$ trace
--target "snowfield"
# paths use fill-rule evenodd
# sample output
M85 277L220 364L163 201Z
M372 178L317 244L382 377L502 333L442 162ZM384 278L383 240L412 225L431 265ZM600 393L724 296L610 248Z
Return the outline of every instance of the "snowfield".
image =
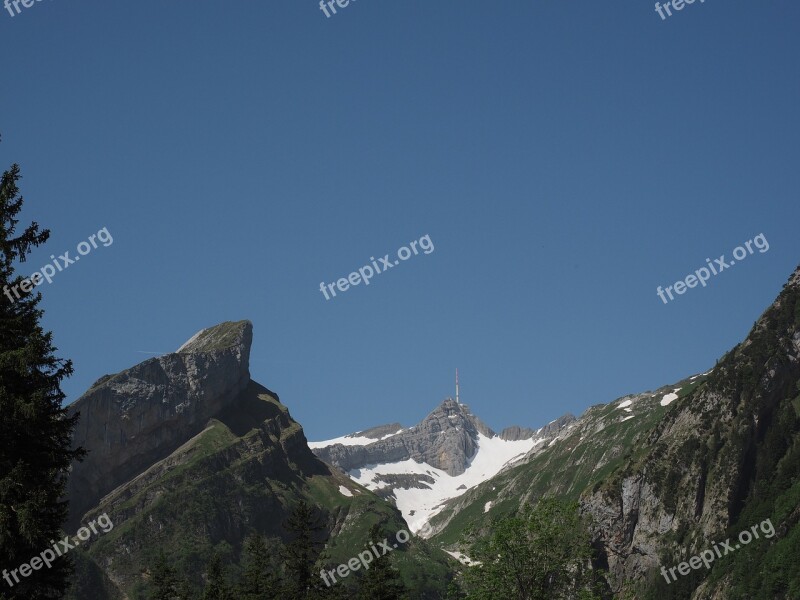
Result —
M500 472L504 467L527 453L543 440L530 439L515 441L506 441L498 437L489 438L479 433L478 442L478 449L464 473L454 477L426 463L418 463L411 459L400 462L372 465L350 471L349 475L357 482L373 491L385 486L380 480L381 475L415 474L431 476L435 481L429 488L395 489L394 493L396 504L413 533L418 533L429 520L442 509L445 501L457 497Z

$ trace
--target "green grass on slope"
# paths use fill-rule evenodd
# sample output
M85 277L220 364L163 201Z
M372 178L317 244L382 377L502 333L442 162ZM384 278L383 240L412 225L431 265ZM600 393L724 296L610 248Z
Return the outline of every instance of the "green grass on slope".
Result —
M195 339L188 345L191 352L211 352L225 349L232 346L238 339L242 331L246 325L248 321L240 321L236 322L226 322L205 330Z
M320 474L304 475L297 465L285 463L279 443L297 433L300 425L268 429L280 433L281 440L261 429L252 429L239 437L221 420L211 420L209 426L155 468L152 481L145 483L129 498L119 498L95 511L91 518L107 509L112 516L126 514L110 532L99 537L87 551L96 561L115 560L114 570L124 581L123 587L131 599L143 598L146 588L142 574L162 548L180 573L190 574L195 587L201 584L199 577L213 554L222 554L224 562L233 563L231 574L238 573L242 542L249 533L257 531L268 536L271 545L278 550L284 533L283 525L292 506L301 498L322 509L326 519L339 525L328 542L329 563L342 564L365 549L371 524L381 521L393 533L406 526L397 509L336 471L325 476L320 462ZM451 574L444 554L418 539L414 539L393 553L392 560L406 582L414 591L412 598L442 598ZM238 420L225 417L225 422L243 432L252 419L241 413ZM263 405L252 410L287 410L271 397L262 397ZM86 584L96 580L90 569L84 569ZM352 498L339 492L342 484L354 493ZM263 475L277 468L280 478ZM273 443L263 446L263 435L269 435Z
M621 412L615 403L592 408L591 421L608 423L600 432L586 433L582 441L578 432L558 441L526 463L515 467L487 481L455 501L433 520L434 524L449 516L454 505L466 499L468 503L434 539L445 547L458 543L465 528L488 522L491 517L517 510L523 498L538 498L544 496L557 496L569 501L576 500L586 491L614 490L624 472L622 468L647 453L645 441L649 432L660 420L670 407L662 407L653 400L652 406L634 413L634 418L623 422L616 421ZM489 512L485 511L485 506L490 500L492 504Z

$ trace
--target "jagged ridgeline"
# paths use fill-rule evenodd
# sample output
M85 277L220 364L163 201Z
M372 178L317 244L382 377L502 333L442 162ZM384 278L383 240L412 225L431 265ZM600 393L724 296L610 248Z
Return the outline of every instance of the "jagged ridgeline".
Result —
M721 358L712 370L653 391L626 396L610 404L591 407L555 440L481 485L452 500L431 519L435 534L431 541L453 551L466 550L458 541L467 527L487 528L491 518L519 509L522 504L548 496L580 501L582 513L592 519L598 567L607 570L608 594L621 598L652 599L800 599L800 527L800 315L800 269L796 270L776 300L758 320L745 340ZM668 583L659 568L673 566L760 523L769 518L778 533L770 539L761 538L714 562L711 570L701 568Z
M199 332L176 352L148 360L116 375L103 376L69 409L81 415L74 442L90 451L85 461L73 465L68 488L71 513L67 529L70 533L99 514L107 513L115 525L112 531L90 540L76 553L78 567L73 598L146 598L153 565L162 550L178 573L188 579L198 597L212 555L221 557L233 580L239 573L244 541L250 533L266 536L272 554L277 556L289 537L285 524L300 499L319 510L323 524L318 541L326 543L330 563L339 564L362 551L372 525L381 521L389 531L398 531L406 526L397 510L311 454L302 430L275 393L250 379L249 363L253 327L248 321L228 322ZM420 594L435 596L447 586L447 570L442 553L435 555L420 541L413 541L397 552L396 562Z
M448 398L417 425L407 428L395 424L378 427L330 440L310 443L313 453L328 463L348 473L351 478L396 505L413 531L429 536L431 517L439 512L448 500L459 496L512 465L525 459L558 438L562 431L576 420L568 414L535 431L517 426L506 428L498 435L474 414L467 405Z
M384 425L310 446L275 393L251 380L248 368L252 328L249 322L225 323L198 333L175 353L152 359L116 375L103 377L70 408L82 414L74 441L91 451L85 462L74 465L69 485L70 531L106 512L115 524L113 531L90 539L78 553L77 598L146 598L157 554L162 550L199 593L213 556L221 557L232 580L241 576L243 542L251 532L263 534L274 557L290 538L284 526L300 499L319 509L324 525L318 541L327 545L328 565L343 563L363 550L375 522L394 532L404 528L426 533L391 554L413 598L444 598L451 577L470 567L463 532L491 533L491 522L545 496L578 503L581 514L591 521L590 533L597 555L594 566L604 571L604 597L632 599L800 599L800 532L800 268L744 340L705 373L694 374L674 384L590 407L578 418L567 415L537 430L514 426L496 434L463 404L447 399L416 426ZM761 538L667 584L662 572L767 519L774 525L775 536ZM349 576L340 591L356 585L361 575Z

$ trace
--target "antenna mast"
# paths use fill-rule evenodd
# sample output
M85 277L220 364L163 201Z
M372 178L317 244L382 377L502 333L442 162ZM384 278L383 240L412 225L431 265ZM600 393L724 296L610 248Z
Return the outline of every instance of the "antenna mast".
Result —
M459 393L459 385L458 372L458 368L456 368L456 377L455 381L456 387L456 400L457 404L460 404Z

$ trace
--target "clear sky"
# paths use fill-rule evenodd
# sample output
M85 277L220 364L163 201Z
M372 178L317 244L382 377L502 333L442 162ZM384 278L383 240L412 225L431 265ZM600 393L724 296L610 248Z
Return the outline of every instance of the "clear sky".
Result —
M64 386L71 402L101 375L123 370L155 353L175 350L197 330L225 320L251 319L256 327L251 367L253 378L276 391L311 439L323 439L387 422L416 423L453 391L453 369L460 367L462 399L492 427L540 426L568 411L578 414L590 405L663 385L708 368L743 337L800 262L800 117L800 5L791 1L699 0L662 21L650 2L460 1L357 0L327 19L314 0L123 2L91 0L43 0L15 15L0 11L0 44L4 56L0 86L0 167L21 163L27 216L52 230L51 241L24 265L31 272L106 227L114 238L42 286L45 326L54 332L60 355L74 359L76 373ZM762 232L771 245L665 305L656 294L657 285L668 286ZM427 234L435 247L327 301L319 288Z

